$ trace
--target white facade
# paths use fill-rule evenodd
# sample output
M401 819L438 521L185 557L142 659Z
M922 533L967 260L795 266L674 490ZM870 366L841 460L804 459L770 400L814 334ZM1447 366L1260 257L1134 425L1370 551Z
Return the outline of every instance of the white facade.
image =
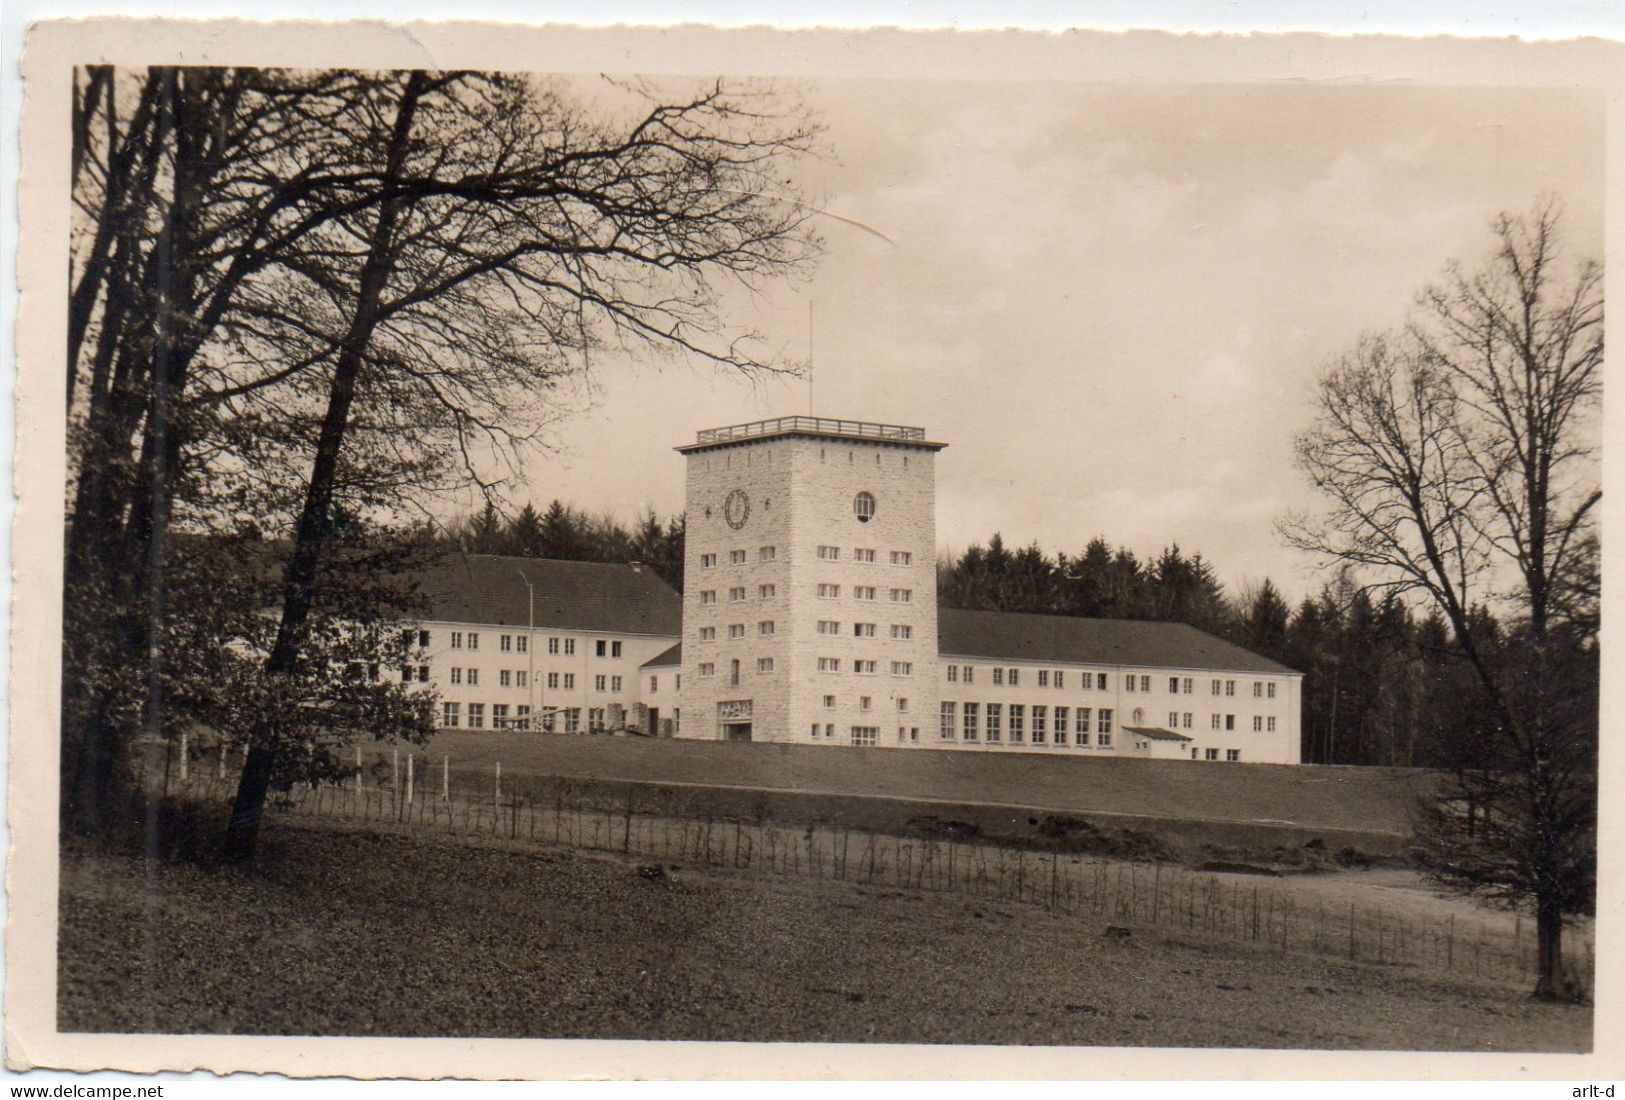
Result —
M936 711L935 453L942 448L915 429L798 417L700 433L698 443L681 449L688 462L683 622L683 737L925 746Z
M1102 662L1017 656L1021 641L977 637L969 655L939 646L935 577L935 455L945 444L927 441L921 428L794 417L701 432L694 444L679 448L688 462L680 736L695 738L991 751L1056 752L1241 762L1298 763L1302 675L1178 624L1116 624L1144 634L1135 649L1154 653L1165 639L1168 659ZM1212 663L1183 662L1176 658L1193 652L1192 634ZM1048 616L1004 616L1005 623L1063 623Z
M414 681L432 684L441 699L441 726L452 730L537 729L547 732L580 732L624 728L636 720L641 665L671 646L671 637L556 629L546 630L465 622L425 621L419 627L420 644L415 650Z
M938 609L935 570L935 454L943 448L918 428L793 417L700 432L695 443L678 449L688 462L683 596L642 567L470 556L441 589L447 613L422 624L417 658L402 674L439 690L445 729L578 732L630 730L649 735L820 744L1295 764L1300 762L1301 674L1186 625Z
M986 751L1052 752L1257 763L1300 763L1299 726L1302 676L1295 673L1226 672L1210 669L999 660L943 654L939 673L941 700L936 738L939 745Z

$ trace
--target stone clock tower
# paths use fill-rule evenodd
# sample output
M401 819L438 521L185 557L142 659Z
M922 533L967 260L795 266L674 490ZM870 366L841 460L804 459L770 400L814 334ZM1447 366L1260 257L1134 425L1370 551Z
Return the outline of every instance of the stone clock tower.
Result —
M926 441L923 429L825 418L789 417L699 432L695 443L677 449L688 458L680 737L917 747L935 735L938 704L934 498L934 457L944 444Z

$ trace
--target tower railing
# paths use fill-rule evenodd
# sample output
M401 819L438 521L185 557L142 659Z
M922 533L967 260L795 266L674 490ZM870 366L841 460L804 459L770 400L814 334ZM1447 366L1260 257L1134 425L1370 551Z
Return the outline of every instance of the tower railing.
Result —
M798 415L758 421L717 428L701 430L696 433L696 442L700 444L725 442L796 431L863 438L909 441L924 441L925 429L917 427Z

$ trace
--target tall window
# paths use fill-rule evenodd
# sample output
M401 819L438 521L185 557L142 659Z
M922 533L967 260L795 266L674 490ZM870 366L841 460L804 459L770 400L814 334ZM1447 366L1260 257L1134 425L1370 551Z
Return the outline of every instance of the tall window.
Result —
M1038 673L1038 686L1048 688L1050 675L1048 670L1040 670Z
M546 685L548 690L557 690L559 687L559 674L555 672L548 672L546 679Z
M1170 693L1178 693L1180 689L1180 681L1178 677L1170 677L1169 682L1169 689Z
M484 729L484 704L470 703L468 709L468 729Z
M1025 735L1025 706L1020 704L1011 704L1009 708L1009 726L1010 740L1015 743L1023 742Z
M1276 732L1276 718L1272 716L1267 718L1267 732Z
M1127 675L1125 678L1125 690L1129 692L1133 692L1137 690L1137 677L1133 675Z
M507 687L511 686L511 674L509 670L499 670L499 687Z
M1003 704L988 703L986 713L986 739L988 743L1000 742L1002 738L1002 720Z
M575 639L566 637L563 641L563 649L564 655L574 655L575 651Z
M963 708L963 721L962 728L964 741L974 741L978 739L979 714L979 707L977 703L967 702Z
M958 681L958 665L949 664L947 667L947 681L953 683Z
M512 645L512 636L507 634L502 634L499 638L499 651L504 652L510 652Z
M460 704L456 702L443 702L442 707L441 725L450 728L456 728L460 726Z
M1054 720L1054 744L1063 745L1068 743L1070 715L1070 708L1065 706L1056 706Z
M1235 749L1227 749L1225 759L1229 762L1238 762L1240 759L1240 751Z
M1267 689L1267 697L1273 699L1276 695L1276 685L1274 682L1270 682L1266 685Z
M1263 732L1263 720L1261 716L1253 716L1253 732Z
M956 703L952 701L941 701L940 706L940 738L948 740L955 739L956 731Z
M740 682L740 660L736 658L730 660L730 673L729 682L731 686L737 686Z
M467 635L467 648L471 650L478 650L479 635L475 632L469 632Z
M1252 684L1252 693L1254 698L1258 698L1262 697L1263 689L1263 684L1259 681L1254 681Z
M1061 670L1056 670L1053 674L1053 684L1056 689L1062 689L1064 686L1064 672Z
M462 632L454 631L450 633L450 648L455 649L463 648L463 636Z
M516 651L519 653L528 653L528 636L521 635L516 637Z
M595 692L603 692L607 690L607 675L596 675L594 678L594 688Z
M1041 705L1035 705L1032 709L1032 732L1031 741L1035 744L1042 744L1047 742L1047 706Z
M1080 743L1086 743L1086 736L1091 730L1092 708L1081 707L1076 710L1075 723L1075 732L1080 735Z
M1109 708L1102 708L1098 711L1097 722L1097 732L1103 734L1111 733L1113 725L1113 710ZM1109 741L1102 741L1101 744L1109 744Z
M1004 671L1002 667L996 667L992 670L993 682L994 686L1002 685L1004 681Z
M1108 690L1108 678L1106 673L1102 672L1097 674L1097 690L1104 691Z
M1008 684L1013 687L1019 685L1019 680L1020 670L1016 668L1010 668L1008 671Z
M963 679L965 683L969 684L974 682L974 666L962 666Z
M478 685L478 678L479 670L474 668L469 668L467 675L467 681L469 685L474 686Z
M573 691L575 687L575 673L565 673L563 676L563 688L567 691Z

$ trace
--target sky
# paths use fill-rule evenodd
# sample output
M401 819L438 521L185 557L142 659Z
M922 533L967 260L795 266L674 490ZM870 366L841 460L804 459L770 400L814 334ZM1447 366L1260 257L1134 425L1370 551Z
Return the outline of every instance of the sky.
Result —
M1095 535L1149 558L1170 544L1204 555L1234 592L1270 577L1293 599L1325 580L1275 533L1276 518L1316 502L1292 458L1292 436L1309 425L1315 375L1363 333L1402 324L1417 293L1455 258L1473 266L1487 256L1496 212L1526 210L1545 192L1563 200L1571 255L1600 257L1603 221L1603 111L1600 97L1558 90L1302 84L1198 86L898 81L809 83L800 89L826 129L824 157L799 165L797 183L835 217L818 219L826 250L810 279L729 300L730 320L763 330L790 359L811 359L811 380L748 381L684 362L599 360L593 367L594 404L560 429L557 450L530 462L518 501L560 499L596 512L681 511L684 461L671 450L704 428L799 412L921 426L949 447L938 456L938 545L957 550L999 532L1007 543L1076 553Z

